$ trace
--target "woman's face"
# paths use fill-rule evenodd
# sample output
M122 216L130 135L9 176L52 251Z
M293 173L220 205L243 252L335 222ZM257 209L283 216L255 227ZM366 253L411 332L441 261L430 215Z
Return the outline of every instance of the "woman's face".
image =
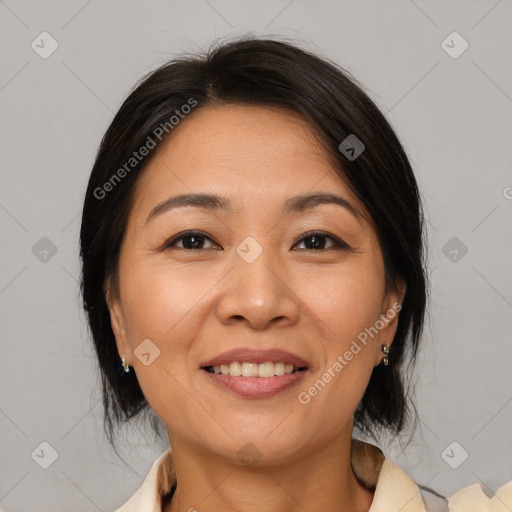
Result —
M385 292L383 260L375 232L366 219L363 206L331 166L325 151L317 144L307 123L298 116L283 110L251 106L231 105L200 109L182 121L156 153L138 183L121 252L119 270L119 295L109 302L119 353L126 356L151 407L167 426L171 441L181 439L198 449L236 460L258 457L271 464L283 463L352 431L352 417L368 383L373 368L382 360L381 344L392 340L396 329L398 294ZM219 201L205 200L198 206L191 200L172 205L164 202L183 194L218 195ZM341 204L295 199L314 194L328 194L342 197ZM223 361L231 374L216 374L214 366ZM290 374L283 363L306 369ZM290 354L264 352L279 349ZM240 354L222 355L237 349Z

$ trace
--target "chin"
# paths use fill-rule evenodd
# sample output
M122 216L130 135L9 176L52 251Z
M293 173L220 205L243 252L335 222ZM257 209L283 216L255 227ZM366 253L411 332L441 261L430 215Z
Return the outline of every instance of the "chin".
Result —
M288 431L285 439L277 431L273 434L268 435L268 429L261 429L253 434L241 433L227 441L228 445L217 446L211 448L219 454L229 458L234 461L247 466L273 466L291 463L300 456L303 451L304 447L296 441L304 437L302 436L290 436Z

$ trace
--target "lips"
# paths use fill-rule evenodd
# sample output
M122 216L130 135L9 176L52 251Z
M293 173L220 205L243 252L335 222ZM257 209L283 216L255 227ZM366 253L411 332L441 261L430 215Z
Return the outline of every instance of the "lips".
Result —
M287 351L279 349L259 350L244 348L233 349L201 363L200 367L204 369L211 367L223 365L229 365L233 362L244 362L260 364L268 362L281 362L287 364L292 365L296 368L302 368L306 369L310 367L310 363L304 359L297 355Z
M305 369L304 371L267 378L255 377L238 377L227 375L205 372L201 372L208 381L212 383L217 389L221 389L232 395L236 395L245 399L266 399L274 396L298 386L307 376L309 372Z
M200 367L203 374L214 385L244 398L260 399L269 398L299 384L309 374L310 364L307 360L293 353L280 349L260 350L245 348L239 348L225 352L203 362Z

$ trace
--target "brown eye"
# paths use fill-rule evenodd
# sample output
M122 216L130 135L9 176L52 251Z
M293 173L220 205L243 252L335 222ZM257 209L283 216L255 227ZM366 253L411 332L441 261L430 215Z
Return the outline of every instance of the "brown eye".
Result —
M210 238L203 233L198 231L187 231L176 236L171 240L165 244L165 249L176 247L180 249L191 250L196 250L208 248L215 248L215 245ZM208 242L212 243L214 247L204 247ZM181 246L175 244L179 244L181 241Z
M333 236L327 234L323 232L316 231L312 232L309 232L302 236L297 245L304 244L306 250L317 250L338 249L342 249L349 248L347 244ZM328 239L331 242L327 242Z

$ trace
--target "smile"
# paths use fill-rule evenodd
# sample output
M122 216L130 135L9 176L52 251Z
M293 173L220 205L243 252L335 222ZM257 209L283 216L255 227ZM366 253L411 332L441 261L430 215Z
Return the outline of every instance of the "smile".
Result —
M203 367L206 371L217 374L228 375L235 377L252 377L269 378L277 376L277 377L295 373L305 370L305 367L296 367L291 364L286 364L283 362L272 362L270 361L262 363L246 362L241 362L234 361L229 364L225 364Z
M234 362L229 365L209 366L201 368L202 372L216 388L245 398L262 399L271 397L299 384L308 373L308 369L304 367L296 367L282 363L240 363ZM230 374L232 366L235 375Z

